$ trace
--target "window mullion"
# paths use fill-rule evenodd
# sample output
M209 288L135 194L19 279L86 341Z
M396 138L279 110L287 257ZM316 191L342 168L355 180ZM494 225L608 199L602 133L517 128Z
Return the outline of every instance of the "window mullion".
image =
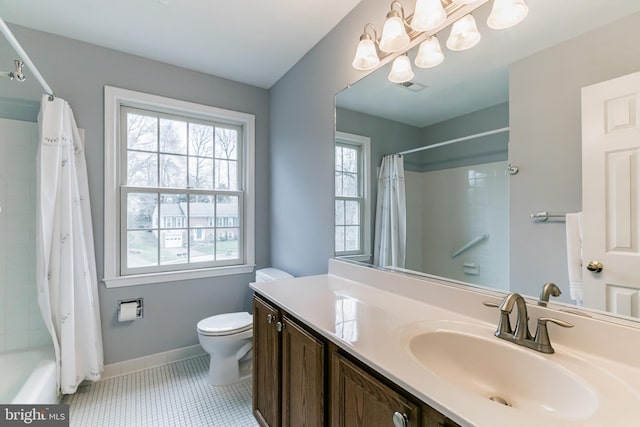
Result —
M191 194L187 192L187 215L186 213L187 224L186 231L187 229L187 234L186 238L187 242L187 260L190 265L191 261L191 254L192 250L191 245L191 208Z

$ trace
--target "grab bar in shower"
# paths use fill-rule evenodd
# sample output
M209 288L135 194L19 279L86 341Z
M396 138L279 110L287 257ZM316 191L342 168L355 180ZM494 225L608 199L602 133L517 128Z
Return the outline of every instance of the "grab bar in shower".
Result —
M541 212L537 212L530 215L531 218L538 222L545 222L549 220L551 218L555 218L563 220L566 218L566 214L550 214L549 212L543 211L539 211Z
M472 247L489 238L489 234L485 232L481 235L471 240L467 243L462 246L451 254L451 258L454 258L458 256Z

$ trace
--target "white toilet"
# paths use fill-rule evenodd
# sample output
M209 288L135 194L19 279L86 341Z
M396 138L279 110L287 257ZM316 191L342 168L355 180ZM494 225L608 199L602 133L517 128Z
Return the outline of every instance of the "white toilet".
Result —
M206 318L198 322L197 328L200 345L210 356L209 383L213 385L224 385L236 382L251 374L250 365L252 356L253 316L246 312L236 312L217 315ZM256 271L256 282L262 282L285 279L293 276L281 270L273 268L267 268ZM241 366L243 371L247 374L241 375Z

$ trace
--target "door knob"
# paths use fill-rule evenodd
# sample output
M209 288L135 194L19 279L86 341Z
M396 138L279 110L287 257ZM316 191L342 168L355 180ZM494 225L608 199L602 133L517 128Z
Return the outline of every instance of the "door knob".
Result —
M597 261L592 261L588 263L587 268L590 271L596 273L600 273L603 269L603 265L601 262Z

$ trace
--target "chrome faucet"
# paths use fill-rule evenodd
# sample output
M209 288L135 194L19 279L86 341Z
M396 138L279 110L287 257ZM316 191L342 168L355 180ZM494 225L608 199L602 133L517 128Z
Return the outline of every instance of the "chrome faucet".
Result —
M538 305L546 307L548 302L549 302L550 296L557 297L561 295L561 291L556 284L552 283L553 282L549 282L544 285L539 298Z
M538 318L535 336L531 336L528 326L528 316L526 302L524 298L518 293L509 293L502 301L499 305L492 303L483 303L489 307L499 307L501 315L495 335L497 337L534 350L544 353L553 353L554 350L550 342L547 327L547 323L551 322L563 327L573 327L573 324L556 319L545 317ZM509 317L515 305L517 312L517 317L515 330L512 329Z

